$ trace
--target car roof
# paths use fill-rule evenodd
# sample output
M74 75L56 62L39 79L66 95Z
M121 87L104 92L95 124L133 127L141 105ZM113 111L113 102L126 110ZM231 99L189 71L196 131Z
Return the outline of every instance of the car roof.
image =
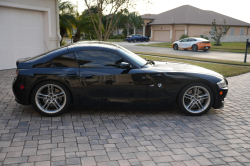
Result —
M77 42L69 45L68 48L69 52L82 50L87 49L98 49L107 50L111 50L115 51L119 46L116 44L110 42L98 41L79 41L81 42Z
M187 38L183 38L186 39L196 39L202 41L210 41L208 40L203 38L193 37L189 37ZM182 38L181 40L183 40Z

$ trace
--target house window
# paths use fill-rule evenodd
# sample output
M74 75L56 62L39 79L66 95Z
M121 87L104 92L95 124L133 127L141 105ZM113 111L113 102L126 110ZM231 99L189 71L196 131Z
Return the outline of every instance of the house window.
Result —
M241 28L240 35L244 35L244 28Z
M214 36L215 30L214 26L213 28L212 26L211 32L211 36Z
M231 28L231 30L230 35L233 36L234 34L234 28Z

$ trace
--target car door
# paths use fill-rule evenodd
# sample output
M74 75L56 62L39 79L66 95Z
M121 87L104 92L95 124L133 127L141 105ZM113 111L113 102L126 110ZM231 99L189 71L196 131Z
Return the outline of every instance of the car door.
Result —
M187 47L188 43L187 44L188 39L182 39L179 43L178 47L185 49Z
M101 101L124 102L136 102L140 103L146 102L147 85L143 82L147 75L138 69L123 69L119 67L119 63L124 62L124 58L116 52L101 50L88 50L82 51L75 52L80 66L80 80L84 94L84 99L83 104L87 102L89 103L93 103L96 101Z
M138 41L143 41L143 36L142 35L138 35Z

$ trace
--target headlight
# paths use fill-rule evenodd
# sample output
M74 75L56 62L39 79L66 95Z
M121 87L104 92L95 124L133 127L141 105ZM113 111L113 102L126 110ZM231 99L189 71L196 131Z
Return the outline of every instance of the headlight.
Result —
M223 80L217 83L217 85L221 88L226 88L227 86L227 84L224 78Z

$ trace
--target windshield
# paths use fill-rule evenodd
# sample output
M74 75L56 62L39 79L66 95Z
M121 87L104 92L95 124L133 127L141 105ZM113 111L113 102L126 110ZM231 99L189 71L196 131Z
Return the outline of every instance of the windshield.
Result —
M119 45L117 51L118 51L123 54L130 59L140 66L142 66L146 64L147 62L147 61L134 53L120 46Z

